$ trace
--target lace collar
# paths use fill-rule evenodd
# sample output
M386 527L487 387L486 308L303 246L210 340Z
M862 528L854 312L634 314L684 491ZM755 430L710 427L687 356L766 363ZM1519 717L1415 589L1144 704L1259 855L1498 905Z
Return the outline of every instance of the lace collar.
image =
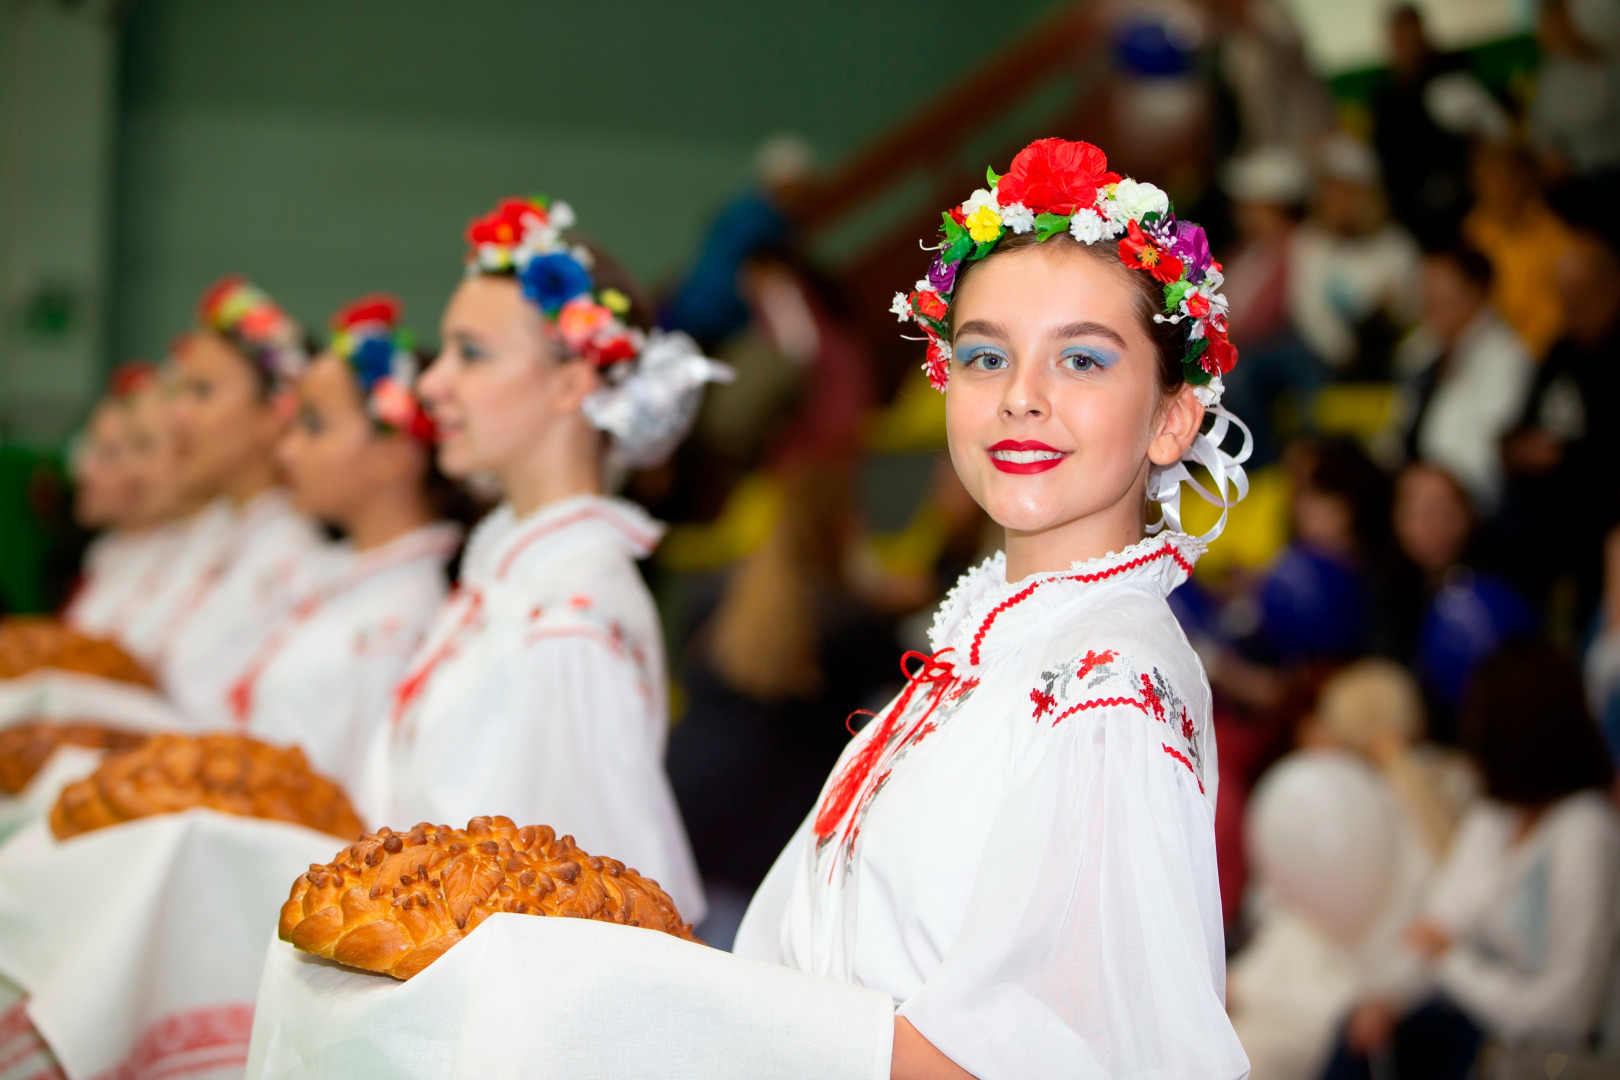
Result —
M1005 553L998 552L959 578L938 609L928 637L934 652L952 645L964 653L962 660L975 665L979 662L979 647L999 615L1041 591L1043 586L1059 584L1066 589L1086 589L1130 583L1165 597L1185 580L1208 545L1204 539L1169 530L1116 552L1071 564L1070 570L1035 574L1014 582L1006 582Z

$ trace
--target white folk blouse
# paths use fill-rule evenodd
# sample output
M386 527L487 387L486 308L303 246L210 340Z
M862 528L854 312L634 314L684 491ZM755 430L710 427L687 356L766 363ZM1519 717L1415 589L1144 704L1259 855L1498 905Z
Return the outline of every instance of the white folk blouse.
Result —
M238 515L223 497L168 527L170 549L143 575L118 613L112 616L112 633L122 646L148 666L155 668L164 644L182 604L195 585L219 557L231 535Z
M63 619L80 632L100 637L114 637L133 614L136 595L144 587L153 588L183 547L184 529L178 523L132 532L113 530L98 536L85 552L80 585L63 611Z
M340 781L351 792L359 785L364 757L379 726L386 721L393 690L436 619L447 593L446 565L460 542L461 527L448 523L436 523L409 532L377 548L356 555L346 549L336 571L303 598L264 644L228 693L232 720L237 729L271 743L300 745L315 770Z
M272 488L230 515L222 538L188 572L189 581L176 600L158 652L158 670L165 693L194 723L206 728L227 727L231 721L228 692L267 639L330 564L332 547L312 521L293 509L287 492Z
M907 689L849 743L814 809L761 886L737 935L737 953L889 992L906 1018L943 1053L982 1080L1031 1076L1239 1078L1249 1066L1224 1010L1224 949L1213 831L1216 766L1209 690L1201 666L1165 601L1203 550L1203 542L1172 532L1111 555L1008 584L1000 554L966 574L945 600L932 627L932 659L912 655Z
M505 815L522 824L548 824L594 853L616 858L658 881L674 899L683 917L696 923L705 912L702 888L663 764L668 718L665 660L656 608L635 564L657 545L663 528L632 503L585 495L549 505L521 520L504 504L482 522L469 539L459 583L396 690L389 718L373 741L359 798L368 821L405 829L422 820L459 826L478 814Z

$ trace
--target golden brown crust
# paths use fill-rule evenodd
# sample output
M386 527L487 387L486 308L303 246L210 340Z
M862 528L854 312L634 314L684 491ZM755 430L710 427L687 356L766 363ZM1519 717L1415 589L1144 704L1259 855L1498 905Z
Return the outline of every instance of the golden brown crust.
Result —
M409 980L494 912L585 918L659 930L689 941L697 941L669 898L655 883L612 859L590 856L546 826L516 827L510 819L498 816L473 818L464 830L422 823L406 834L386 829L360 838L325 866L314 865L295 882L280 917L279 936L300 949L354 967Z
M84 673L150 687L155 685L152 678L139 663L112 641L84 635L55 620L37 617L10 617L0 620L0 678L14 678L47 668Z
M131 749L146 739L145 734L121 730L90 722L64 722L28 721L0 729L0 792L15 794L22 791L59 746L69 745L117 751Z
M51 813L52 832L60 839L132 819L202 807L236 815L283 821L304 826L336 836L359 836L364 829L340 786L312 771L298 747L278 748L238 734L180 735L154 735L138 748L108 757L90 777L65 787Z

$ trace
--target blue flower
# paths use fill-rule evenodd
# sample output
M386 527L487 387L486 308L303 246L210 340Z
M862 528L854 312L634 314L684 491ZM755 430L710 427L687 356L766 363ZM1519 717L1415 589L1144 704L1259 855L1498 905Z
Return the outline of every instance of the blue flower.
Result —
M549 315L554 316L564 303L578 295L588 292L592 286L591 274L575 259L566 253L553 253L533 258L519 275L523 293Z
M358 342L349 358L350 363L363 390L368 393L377 380L390 374L395 350L393 343L388 338L379 336L368 336Z

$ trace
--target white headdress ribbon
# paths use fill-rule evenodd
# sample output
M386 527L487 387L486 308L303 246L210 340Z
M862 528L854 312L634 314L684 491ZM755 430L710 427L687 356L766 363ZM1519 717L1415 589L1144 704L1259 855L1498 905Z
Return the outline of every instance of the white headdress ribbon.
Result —
M733 368L704 356L694 340L684 333L653 330L634 363L621 365L626 373L583 401L583 412L594 425L610 435L616 457L627 467L643 469L664 461L692 427L701 405L703 387L710 382L729 383L736 377Z
M1146 530L1152 535L1166 528L1184 533L1181 517L1181 486L1188 484L1206 501L1222 509L1218 522L1200 538L1208 543L1218 537L1226 525L1230 508L1247 496L1249 484L1243 465L1251 455L1253 447L1252 435L1244 423L1217 403L1207 409L1214 419L1209 431L1198 435L1175 465L1154 469L1149 484L1149 498L1162 506L1162 518ZM1220 445L1233 428L1242 433L1242 443L1235 455L1227 453ZM1188 466L1193 463L1202 465L1212 481L1216 491L1210 491L1195 477Z

